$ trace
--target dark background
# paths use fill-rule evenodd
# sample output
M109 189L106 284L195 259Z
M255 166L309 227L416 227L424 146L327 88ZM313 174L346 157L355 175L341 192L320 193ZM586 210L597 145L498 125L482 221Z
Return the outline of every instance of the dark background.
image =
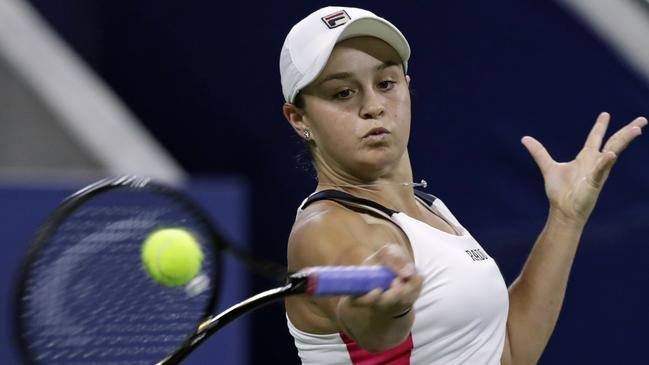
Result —
M413 50L409 71L413 81L413 121L410 149L416 178L429 181L428 191L440 197L499 263L507 282L513 281L544 222L547 206L540 173L519 141L527 133L542 141L557 160L569 160L577 153L598 113L605 110L613 115L612 127L617 129L637 115L649 115L649 87L630 68L572 14L550 0L504 0L496 2L459 2L347 1L348 5L366 8L392 21L407 37ZM295 22L327 3L316 1L250 2L132 0L128 1L31 0L35 6L125 102L191 175L237 175L247 179L252 190L252 247L259 254L285 263L285 244L298 203L315 188L315 180L296 157L304 151L281 114L282 98L278 67L279 53L286 33ZM642 137L622 156L589 223L575 265L561 319L541 364L593 363L641 363L649 320L643 313L647 299L649 212L649 141ZM286 326L281 304L254 313L250 348L253 364L297 364L297 356ZM255 291L274 284L257 277Z

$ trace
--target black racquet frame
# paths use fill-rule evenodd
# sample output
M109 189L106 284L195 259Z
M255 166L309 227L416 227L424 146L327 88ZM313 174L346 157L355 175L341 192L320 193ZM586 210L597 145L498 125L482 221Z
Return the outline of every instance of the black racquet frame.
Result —
M156 364L157 365L175 365L179 364L188 356L204 341L219 330L242 315L272 302L291 295L302 294L307 293L309 289L309 275L305 273L297 273L289 276L286 285L264 291L228 308L228 309L215 316L208 318L199 324L195 333L188 338L175 352Z

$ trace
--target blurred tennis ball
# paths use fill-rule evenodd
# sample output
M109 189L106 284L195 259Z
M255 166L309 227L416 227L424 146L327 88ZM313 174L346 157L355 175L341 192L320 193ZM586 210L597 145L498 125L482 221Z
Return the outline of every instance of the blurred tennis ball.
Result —
M199 244L191 233L184 229L180 228L167 228L157 230L151 233L144 241L141 252L141 258L144 266L147 272L155 281L166 286L174 287L186 284L200 272L203 257L203 253Z

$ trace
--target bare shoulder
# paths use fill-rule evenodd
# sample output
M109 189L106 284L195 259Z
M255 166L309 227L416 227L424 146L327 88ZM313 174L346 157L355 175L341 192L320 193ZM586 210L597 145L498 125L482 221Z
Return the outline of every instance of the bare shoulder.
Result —
M298 215L290 235L288 245L288 256L289 270L296 271L307 266L330 265L350 265L359 264L368 256L385 244L402 242L403 238L392 224L384 219L376 218L348 208L331 201L320 201L309 206Z
M343 206L335 202L325 200L313 203L298 214L289 238L288 249L288 270L294 272L309 266L332 265L358 265L387 243L404 243L405 239L394 225L385 219L372 216ZM341 330L336 319L335 309L340 297L318 298L299 296L291 296L285 301L287 313L293 325L303 331L320 334L335 333Z

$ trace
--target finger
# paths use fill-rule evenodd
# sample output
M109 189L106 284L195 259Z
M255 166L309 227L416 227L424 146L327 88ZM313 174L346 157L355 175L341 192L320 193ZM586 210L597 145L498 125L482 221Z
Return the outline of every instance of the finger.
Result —
M648 122L646 117L638 117L628 124L631 126L636 126L641 128L641 129L648 125Z
M610 171L615 163L617 159L617 155L611 151L607 151L602 154L589 178L589 182L594 188L599 188L603 185L606 180L608 176Z
M610 114L604 112L599 115L588 136L585 145L585 147L593 148L599 151L602 145L603 140L610 121Z
M421 275L415 274L408 280L399 280L394 283L388 291L384 292L384 298L388 299L393 298L399 302L412 304L416 299L418 297L422 287L423 282L423 278Z
M550 155L544 146L538 141L532 137L526 136L521 139L522 144L526 147L528 151L536 163L539 167L542 173L543 173L555 162Z
M420 275L414 275L411 280L407 280L397 277L391 284L390 288L383 290L379 288L376 288L364 294L360 295L350 296L350 303L355 306L369 306L386 307L392 305L410 297L412 297L412 291L417 292L419 283L420 280L414 279Z
M399 277L407 279L414 275L416 271L413 263L403 248L396 244L389 244L384 246L380 249L370 258L368 260L376 264L385 265Z
M379 288L376 288L367 293L363 295L349 297L349 303L354 306L372 306L376 304L379 300L383 294L383 290Z
M647 121L644 117L637 118L614 134L606 143L602 151L611 151L619 156L635 138L642 134L642 128L647 125Z
M389 290L383 292L381 296L375 305L378 308L384 309L388 311L399 312L406 308L411 307L420 294L423 281L423 277L420 275L414 275L409 281L401 280L396 280L395 282Z

